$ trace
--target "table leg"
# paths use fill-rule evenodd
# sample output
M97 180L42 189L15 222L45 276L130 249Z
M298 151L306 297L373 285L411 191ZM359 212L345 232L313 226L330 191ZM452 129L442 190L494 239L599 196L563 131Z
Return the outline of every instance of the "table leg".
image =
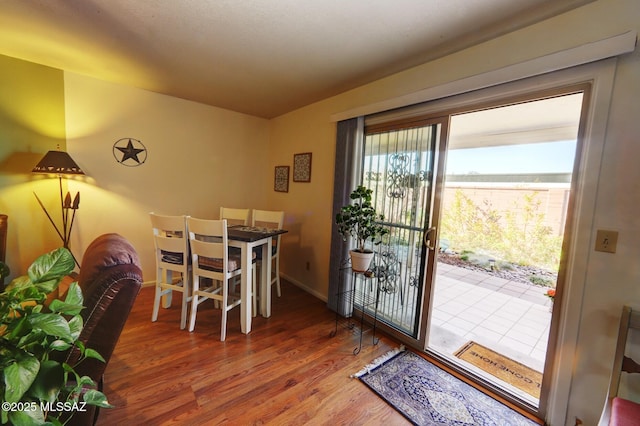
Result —
M241 251L243 273L241 277L241 297L242 301L240 305L241 307L241 329L242 333L247 334L251 331L252 310L251 287L252 289L251 280L252 259L251 257L252 249L246 244L242 244Z
M271 291L270 287L271 279L272 255L271 257L272 249L272 240L270 237L267 243L261 245L262 253L262 263L260 281L260 312L263 317L268 318L271 316Z

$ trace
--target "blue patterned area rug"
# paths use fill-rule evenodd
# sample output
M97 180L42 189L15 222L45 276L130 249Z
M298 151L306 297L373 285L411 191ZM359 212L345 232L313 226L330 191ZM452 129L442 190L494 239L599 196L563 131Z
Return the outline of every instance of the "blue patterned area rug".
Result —
M537 426L538 424L448 373L416 354L401 348L377 360L354 375L413 423L417 425L442 426L464 426L468 425L495 426Z

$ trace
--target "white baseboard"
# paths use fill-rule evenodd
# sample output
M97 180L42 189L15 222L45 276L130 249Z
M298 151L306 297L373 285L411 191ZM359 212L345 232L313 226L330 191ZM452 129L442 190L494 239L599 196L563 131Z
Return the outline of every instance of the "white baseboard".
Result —
M301 282L285 274L280 273L281 279L284 279L298 287L317 298L327 303L327 296L320 293ZM143 288L147 287L151 287L155 286L156 282L154 281L144 281L142 285Z
M291 283L317 298L327 303L327 296L318 292L315 290L309 287L303 283L285 274L280 273L281 278L286 280Z

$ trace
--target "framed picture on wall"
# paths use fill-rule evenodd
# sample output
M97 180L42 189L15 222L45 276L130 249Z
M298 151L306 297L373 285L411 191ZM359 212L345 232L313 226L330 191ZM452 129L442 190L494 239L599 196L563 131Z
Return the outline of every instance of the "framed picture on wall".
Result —
M289 182L289 166L275 166L275 171L274 190L278 192L288 192Z
M311 182L311 171L312 153L308 152L309 153L304 153L294 154L293 177L294 182Z

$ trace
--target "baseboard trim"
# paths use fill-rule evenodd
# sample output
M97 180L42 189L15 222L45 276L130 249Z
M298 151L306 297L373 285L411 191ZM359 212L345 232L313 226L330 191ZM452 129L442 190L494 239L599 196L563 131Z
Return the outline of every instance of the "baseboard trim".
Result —
M280 275L281 279L284 279L317 298L325 302L328 302L327 296L322 294L311 288L305 284L285 274L281 273Z
M285 274L280 273L280 277L282 278L317 298L325 302L328 302L327 296L322 294L311 288L305 284ZM143 288L148 287L154 287L156 283L153 281L144 281L142 285Z
M143 289L145 287L151 287L155 286L156 282L154 281L143 281L142 285Z

